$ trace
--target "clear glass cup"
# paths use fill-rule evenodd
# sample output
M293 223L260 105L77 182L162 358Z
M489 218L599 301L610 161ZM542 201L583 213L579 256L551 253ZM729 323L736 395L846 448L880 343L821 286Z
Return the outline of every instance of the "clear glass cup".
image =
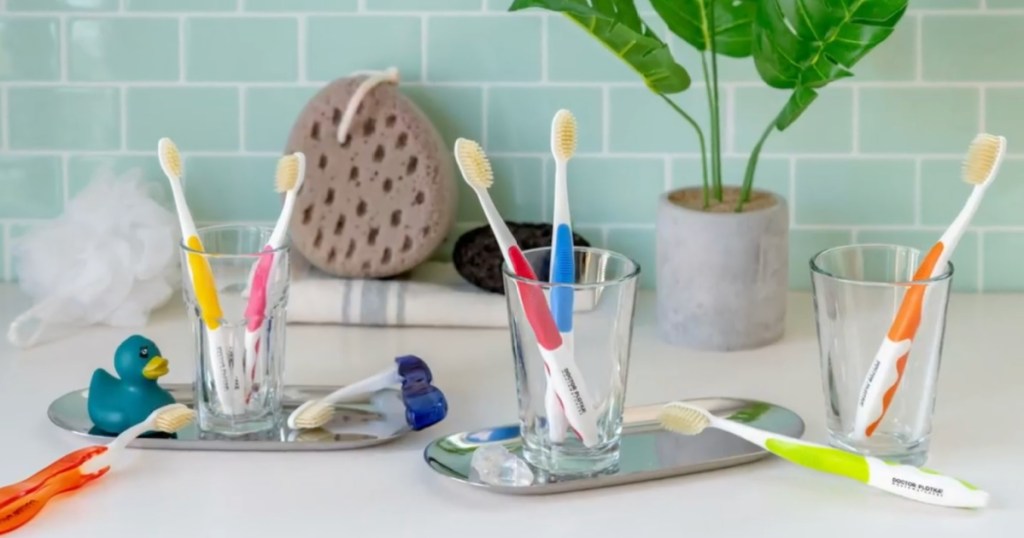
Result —
M186 243L181 246L184 299L193 330L196 361L195 393L199 427L204 431L228 435L240 435L263 431L276 426L281 417L286 318L285 314L289 285L289 260L287 247L263 251L272 228L246 225L219 225L198 229L202 250L192 248ZM265 274L265 286L250 285Z
M913 276L924 254L916 249L899 245L866 244L836 247L818 253L810 261L828 431L832 446L897 462L920 465L927 459L945 326L947 304L953 272L953 264L948 264L943 273L932 279L914 281ZM854 421L865 378L908 291L917 285L925 288L920 324L912 343L902 379L880 424L871 436L860 438L854 434Z
M523 253L539 280L516 277L507 265L503 266L505 292L510 319L524 459L552 476L591 475L614 470L618 464L623 408L629 361L639 266L626 256L602 249L577 247L575 251L576 283L552 285L547 282L551 248L532 249ZM553 287L572 288L574 300L571 333L561 334L556 327L554 338L549 331L553 324L547 300ZM576 434L560 402L584 412L584 419L592 426L589 447ZM541 315L530 314L530 304L539 305ZM534 328L546 316L548 330ZM566 360L579 369L566 372ZM560 340L564 347L552 346Z

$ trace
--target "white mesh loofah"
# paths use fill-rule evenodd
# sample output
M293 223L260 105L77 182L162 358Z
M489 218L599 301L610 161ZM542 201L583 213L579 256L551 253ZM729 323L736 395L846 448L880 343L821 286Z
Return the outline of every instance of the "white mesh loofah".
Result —
M52 340L71 330L94 324L118 326L140 326L146 323L150 311L165 303L180 283L180 273L177 250L180 234L174 215L156 200L154 183L143 180L139 169L134 169L117 178L108 170L101 170L85 189L72 200L59 218L34 228L13 245L14 266L22 289L34 299L35 305L12 322L8 332L8 340L21 347L28 347L45 340Z

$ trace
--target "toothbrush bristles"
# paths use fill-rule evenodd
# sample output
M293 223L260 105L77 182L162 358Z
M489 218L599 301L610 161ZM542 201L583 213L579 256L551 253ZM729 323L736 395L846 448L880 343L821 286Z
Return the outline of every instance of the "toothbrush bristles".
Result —
M457 163L464 178L471 186L487 189L493 184L493 173L489 162L482 148L477 142L460 137L455 143L455 155Z
M275 180L275 188L278 193L284 193L295 187L299 179L299 157L295 154L291 154L279 158Z
M999 156L1002 151L1003 138L983 133L976 136L971 145L963 165L963 178L966 183L978 185L984 183L990 176L997 163Z
M297 416L294 421L297 429L311 429L318 428L330 422L333 417L335 411L334 406L323 402L317 402L311 405Z
M658 417L660 423L667 430L686 435L695 435L700 433L710 425L710 420L703 410L689 405L678 402L672 402L664 406L660 411Z
M569 110L562 109L557 112L554 119L552 145L552 149L555 157L564 160L568 160L574 155L577 145L577 129L576 120L573 114Z
M167 170L179 180L182 176L182 169L180 153L175 143L170 138L161 138L158 144L158 151L160 158L164 163Z
M179 406L174 406L160 413L155 419L154 430L166 433L174 433L191 424L194 420L196 415L195 411L183 405Z

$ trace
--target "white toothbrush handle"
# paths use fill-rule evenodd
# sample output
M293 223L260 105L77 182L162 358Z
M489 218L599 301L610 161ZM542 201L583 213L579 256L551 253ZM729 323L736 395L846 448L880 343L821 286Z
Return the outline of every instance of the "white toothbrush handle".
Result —
M542 356L550 374L548 378L549 382L553 383L566 419L586 447L593 447L601 441L597 426L597 410L591 406L592 400L581 372L568 353L568 348L564 345L551 351L540 347Z
M372 393L385 388L401 383L402 379L398 372L396 367L389 367L389 368L354 383L345 386L338 389L320 400L327 404L333 404L341 402L347 399Z
M885 392L896 389L911 347L911 340L903 340L899 342L893 342L886 338L878 350L861 388L854 421L854 429L852 435L853 439L864 440L871 435L885 411L887 404Z
M554 385L548 375L546 379L545 402L545 409L547 418L549 439L555 443L561 443L565 441L567 429L569 425L564 412L557 396ZM571 337L571 333L563 333L562 336L564 344L569 350L574 349Z
M964 481L932 471L907 465L890 464L880 459L867 457L870 476L868 485L893 494L924 503L957 508L981 508L988 504L989 494Z
M714 417L711 425L761 446L770 452L797 465L822 472L850 478L890 493L925 503L950 507L973 508L985 506L988 500L988 494L963 481L934 472L906 465L890 464L878 459L769 432L726 419Z

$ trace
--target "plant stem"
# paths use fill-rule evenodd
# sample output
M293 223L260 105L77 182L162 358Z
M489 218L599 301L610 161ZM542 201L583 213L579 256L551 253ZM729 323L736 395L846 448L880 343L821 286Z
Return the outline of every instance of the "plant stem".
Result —
M657 94L676 111L681 116L692 125L698 137L700 149L702 168L703 194L703 204L706 209L709 205L709 192L707 166L707 156L704 136L702 130L697 122L674 102L661 92Z
M714 104L712 108L712 156L714 160L713 169L715 173L715 184L716 194L720 203L723 199L723 195L721 171L721 136L719 86L718 81L715 12L715 4L713 0L708 3L709 48L711 53L711 82L713 86Z
M710 128L711 128L711 180L714 187L714 195L718 202L722 202L722 195L719 181L720 173L716 165L716 160L713 158L717 151L716 140L716 124L712 121ZM714 111L717 107L710 76L708 68L707 54L702 51L701 58L703 73L705 82L708 105L712 120L714 119ZM707 192L704 197L707 198Z
M736 212L742 212L743 204L749 200L753 182L755 171L760 153L765 142L770 133L775 129L776 121L774 117L765 130L752 150L750 158L748 162L739 199L735 209Z

